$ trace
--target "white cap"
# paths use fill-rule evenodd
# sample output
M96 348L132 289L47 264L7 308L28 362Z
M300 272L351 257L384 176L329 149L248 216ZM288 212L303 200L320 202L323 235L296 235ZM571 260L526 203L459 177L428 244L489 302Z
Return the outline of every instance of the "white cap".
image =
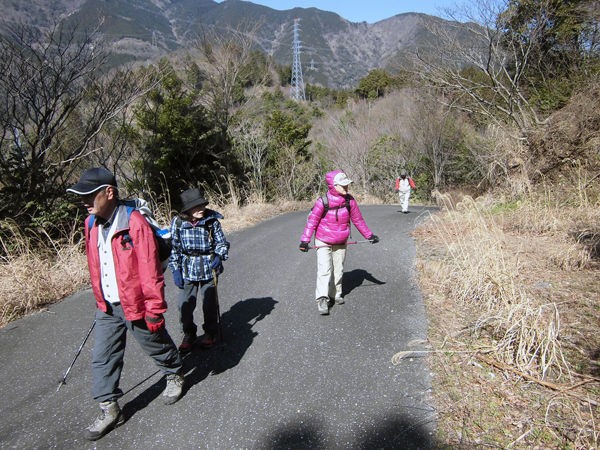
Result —
M333 184L336 185L346 186L352 183L352 180L349 179L345 173L341 172L337 174L336 174L333 180Z

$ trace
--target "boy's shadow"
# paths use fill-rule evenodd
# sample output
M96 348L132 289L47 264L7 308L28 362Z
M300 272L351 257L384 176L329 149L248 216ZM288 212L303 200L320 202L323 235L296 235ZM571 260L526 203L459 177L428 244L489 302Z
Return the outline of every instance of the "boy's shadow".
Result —
M221 315L221 322L223 329L223 342L208 350L203 350L196 346L191 353L183 357L183 367L185 375L184 394L194 385L205 379L208 375L221 373L237 365L258 334L252 329L255 324L271 313L277 303L271 296L261 298L252 298L240 301L232 306L230 310ZM144 408L160 396L166 385L165 379L161 375L160 379L123 406L123 414L126 420L130 419L136 412ZM145 383L160 372L156 371L127 391L125 395Z
M184 369L186 373L186 389L200 382L210 374L214 375L222 373L238 364L258 333L253 330L253 326L272 312L277 302L271 296L261 298L252 298L240 301L232 306L231 309L221 315L221 322L223 334L223 342L219 343L209 350L204 350L197 347L184 359Z
M355 289L361 286L364 281L368 281L378 285L382 285L386 283L377 279L367 271L362 269L356 269L351 271L343 273L342 284L342 296L346 296Z

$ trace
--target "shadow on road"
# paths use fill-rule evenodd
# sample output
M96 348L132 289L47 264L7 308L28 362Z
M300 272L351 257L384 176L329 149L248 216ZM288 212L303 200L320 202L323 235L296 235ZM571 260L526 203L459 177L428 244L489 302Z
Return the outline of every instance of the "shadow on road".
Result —
M343 273L342 284L342 295L343 297L351 293L355 289L363 285L364 281L368 281L378 285L382 285L386 282L377 279L372 275L368 272L362 269L356 269L351 271Z
M138 411L142 410L158 397L160 396L166 385L166 382L162 376L161 379L150 386L145 390L136 396L135 398L123 405L122 410L123 418L127 421ZM124 393L125 395L142 385L161 372L157 370Z
M272 297L263 297L261 298L252 298L240 301L232 306L228 311L222 314L221 319L223 331L224 342L209 350L193 349L195 350L184 359L184 368L186 372L186 384L188 388L200 382L210 374L218 374L234 367L238 364L258 333L253 330L253 326L272 312L277 302Z
M425 426L430 419L418 423L413 419L397 414L393 414L376 420L377 425L365 427L358 435L357 442L349 442L344 444L345 448L370 450L375 449L429 449L436 448L430 432ZM307 449L332 447L326 443L326 429L327 423L314 417L299 417L292 422L281 426L264 436L258 447L272 450L287 449Z
M257 448L271 449L275 450L292 449L300 450L305 449L309 449L326 448L325 441L325 433L323 429L322 422L316 418L304 416L298 418L292 423L282 425L266 436L262 439Z
M252 329L254 325L272 312L277 302L270 297L245 299L233 305L230 310L222 314L221 319L223 327L224 343L209 350L204 350L197 348L183 358L185 378L185 393L193 386L199 383L209 375L222 373L238 364L258 333ZM146 407L153 401L160 396L166 385L165 378L160 379L123 406L123 415L127 421L138 411ZM127 391L125 395L142 385L160 372L156 371Z

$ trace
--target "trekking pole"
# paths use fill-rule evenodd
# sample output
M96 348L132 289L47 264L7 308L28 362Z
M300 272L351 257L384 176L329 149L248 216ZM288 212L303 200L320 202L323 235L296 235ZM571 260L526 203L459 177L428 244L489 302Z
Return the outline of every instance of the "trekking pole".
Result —
M222 324L220 310L218 295L218 287L217 289L218 282L218 278L216 273L216 269L212 270L215 290L215 300L217 312L218 333L219 341L222 347L224 345L223 334Z
M361 244L368 243L372 243L371 240L362 240L360 241L352 241L344 243L347 245ZM337 244L334 244L330 245L324 245L309 247L309 249L317 249L327 247L329 247L333 245L339 245ZM338 244L341 245L343 244Z
M95 318L92 324L83 341L79 347L72 362L66 371L64 375L57 388L57 392L58 392L62 385L66 384L66 379L73 366L75 362L82 350L94 327L96 322Z

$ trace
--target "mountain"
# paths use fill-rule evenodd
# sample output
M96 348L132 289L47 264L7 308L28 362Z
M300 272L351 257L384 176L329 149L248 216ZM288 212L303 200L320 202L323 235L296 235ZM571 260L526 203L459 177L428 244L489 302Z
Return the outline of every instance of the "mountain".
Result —
M428 30L433 23L444 24L444 19L416 13L400 14L373 24L350 22L334 13L312 8L298 8L282 11L240 0L226 0L220 4L210 0L30 0L26 3L16 0L6 0L3 15L0 19L0 32L6 30L13 24L23 22L41 28L51 25L55 20L62 20L83 30L99 27L100 33L111 48L116 62L136 61L152 61L171 52L187 48L209 29L222 33L256 26L256 45L282 65L292 65L293 24L295 19L300 19L301 63L305 82L340 88L352 88L372 69L406 67L409 63L408 56L416 50L426 51L440 45Z

